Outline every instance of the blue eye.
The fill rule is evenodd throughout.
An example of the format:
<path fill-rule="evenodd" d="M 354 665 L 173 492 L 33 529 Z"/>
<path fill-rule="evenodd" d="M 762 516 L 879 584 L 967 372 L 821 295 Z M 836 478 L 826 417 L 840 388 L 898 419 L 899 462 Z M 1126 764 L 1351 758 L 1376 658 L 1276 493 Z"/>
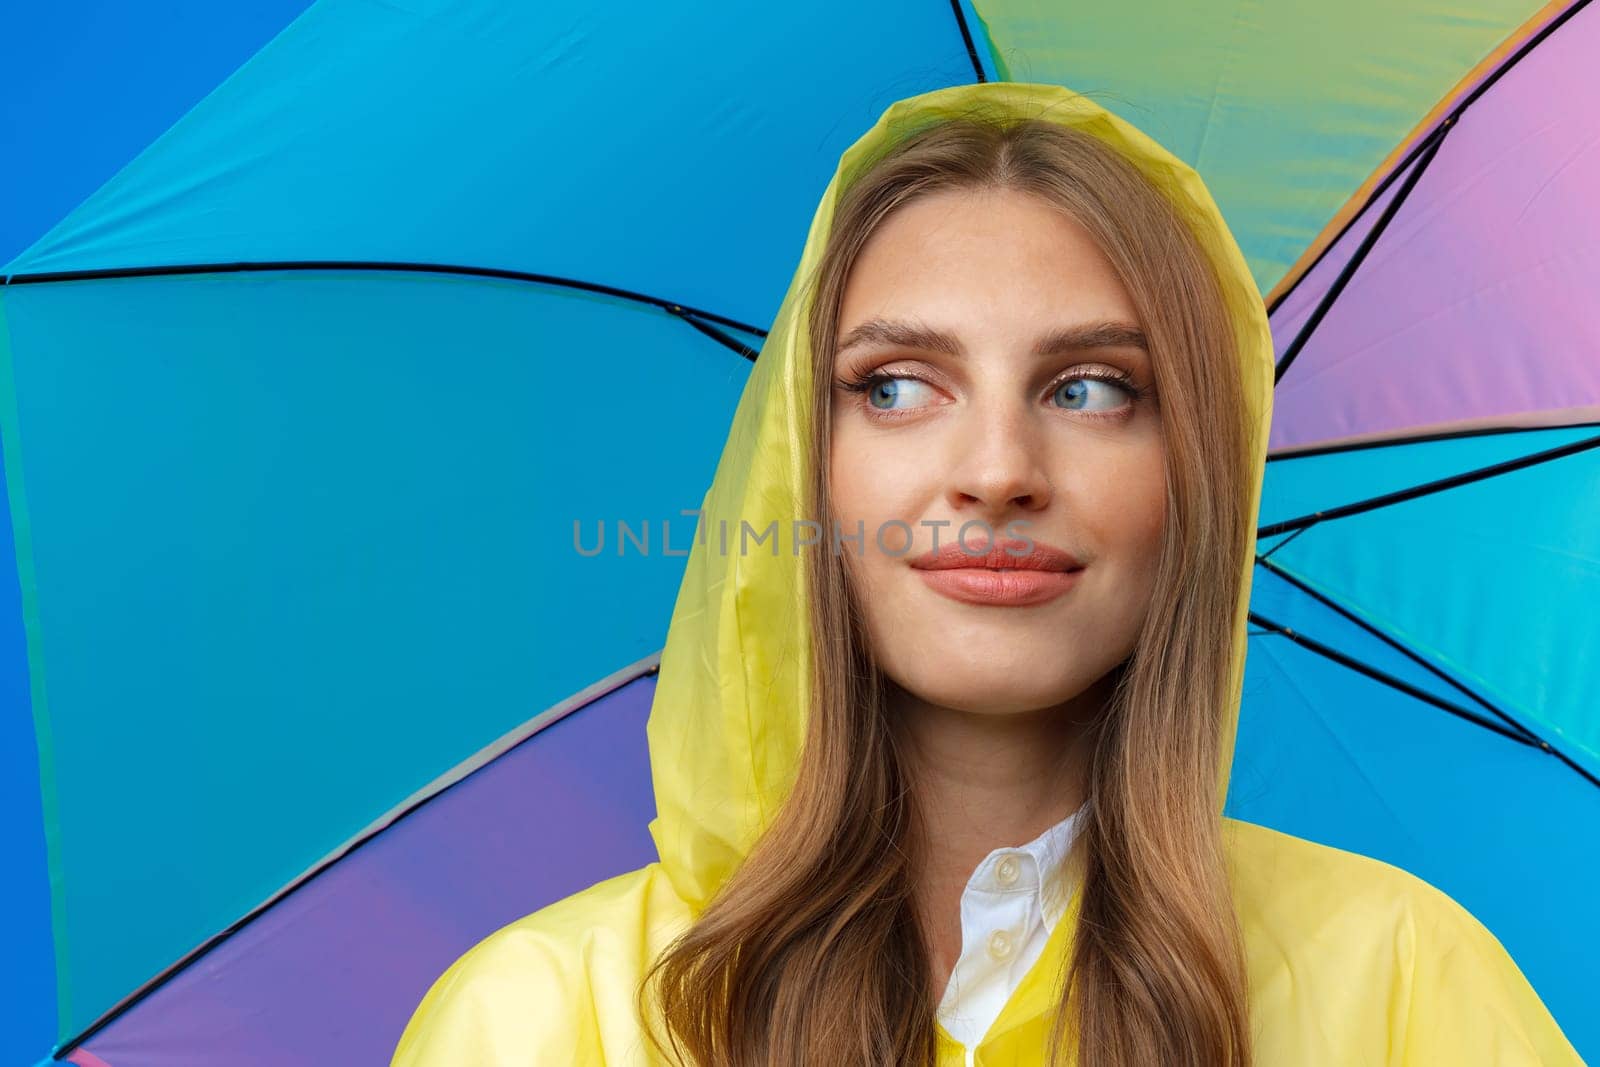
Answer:
<path fill-rule="evenodd" d="M 918 388 L 926 388 L 926 384 L 915 378 L 876 375 L 869 378 L 862 384 L 868 404 L 878 410 L 896 410 L 895 404 L 897 400 L 916 400 Z"/>
<path fill-rule="evenodd" d="M 1069 410 L 1087 410 L 1081 403 L 1092 394 L 1091 383 L 1098 383 L 1108 387 L 1102 391 L 1110 394 L 1121 393 L 1124 398 L 1134 397 L 1134 390 L 1127 380 L 1119 376 L 1078 374 L 1063 380 L 1054 392 L 1053 399 L 1064 398 L 1063 407 Z M 1111 410 L 1118 406 L 1114 404 L 1109 408 L 1103 408 L 1095 410 Z"/>
<path fill-rule="evenodd" d="M 1061 409 L 1093 415 L 1113 416 L 1124 412 L 1145 395 L 1127 374 L 1102 372 L 1080 372 L 1060 380 L 1052 391 L 1051 400 L 1060 403 Z M 861 395 L 864 404 L 871 410 L 888 414 L 903 413 L 920 406 L 925 406 L 930 398 L 921 397 L 919 390 L 933 390 L 930 384 L 914 376 L 871 372 L 838 382 L 842 390 Z M 1092 403 L 1096 383 L 1108 387 L 1102 392 L 1121 393 L 1129 402 L 1125 404 L 1103 403 L 1095 407 Z"/>

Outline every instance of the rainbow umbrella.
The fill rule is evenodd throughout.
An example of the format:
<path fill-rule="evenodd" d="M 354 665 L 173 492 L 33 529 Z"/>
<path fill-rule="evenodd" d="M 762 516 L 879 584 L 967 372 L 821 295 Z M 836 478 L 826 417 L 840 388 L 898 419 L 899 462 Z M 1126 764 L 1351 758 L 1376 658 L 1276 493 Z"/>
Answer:
<path fill-rule="evenodd" d="M 1282 351 L 1244 711 L 1229 813 L 1408 866 L 1468 905 L 1507 945 L 1581 1051 L 1600 1052 L 1581 980 L 1600 943 L 1592 906 L 1600 720 L 1591 707 L 1597 563 L 1597 256 L 1595 83 L 1583 58 L 1600 48 L 1600 18 L 1578 4 L 1374 0 L 1203 13 L 1176 2 L 1049 9 L 1012 0 L 730 7 L 347 0 L 214 5 L 191 0 L 159 9 L 63 3 L 14 16 L 4 41 L 7 206 L 0 229 L 0 439 L 7 511 L 0 593 L 0 844 L 8 863 L 1 937 L 10 947 L 0 1058 L 96 1065 L 382 1063 L 429 982 L 479 937 L 544 904 L 653 859 L 644 719 L 696 508 L 818 197 L 844 148 L 895 99 L 974 79 L 1055 82 L 1088 93 L 1174 150 L 1206 177 L 1271 304 Z"/>

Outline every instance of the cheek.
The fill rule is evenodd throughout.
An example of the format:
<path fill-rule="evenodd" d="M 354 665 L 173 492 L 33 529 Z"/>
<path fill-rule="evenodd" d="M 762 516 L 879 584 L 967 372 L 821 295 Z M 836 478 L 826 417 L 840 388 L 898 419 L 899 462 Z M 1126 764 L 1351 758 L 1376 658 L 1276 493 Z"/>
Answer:
<path fill-rule="evenodd" d="M 830 491 L 830 505 L 835 518 L 842 523 L 852 522 L 863 496 L 864 466 L 855 456 L 853 445 L 848 435 L 842 437 L 836 433 L 833 441 L 829 472 Z"/>
<path fill-rule="evenodd" d="M 876 499 L 873 488 L 881 477 L 870 455 L 864 454 L 859 441 L 846 431 L 843 435 L 835 434 L 830 465 L 830 508 L 837 535 L 841 539 L 853 537 L 859 522 L 869 532 L 877 521 L 873 513 Z M 831 552 L 844 558 L 846 568 L 858 584 L 866 578 L 860 569 L 865 560 L 858 559 L 854 541 L 842 540 Z M 832 544 L 833 531 L 822 530 L 823 546 Z"/>
<path fill-rule="evenodd" d="M 893 438 L 864 431 L 854 426 L 839 427 L 835 425 L 830 464 L 830 504 L 843 532 L 853 535 L 858 520 L 865 523 L 870 553 L 873 533 L 878 524 L 890 519 L 915 520 L 920 509 L 915 506 L 921 482 L 928 477 L 927 465 L 922 454 Z M 899 548 L 905 534 L 892 528 L 885 533 L 886 545 L 891 549 Z"/>
<path fill-rule="evenodd" d="M 1167 517 L 1167 492 L 1163 450 L 1158 439 L 1133 448 L 1109 451 L 1092 466 L 1093 476 L 1079 479 L 1076 512 L 1092 543 L 1106 556 L 1115 556 L 1119 565 L 1136 573 L 1154 575 Z M 1066 510 L 1070 514 L 1075 509 L 1069 504 Z"/>
<path fill-rule="evenodd" d="M 890 437 L 846 430 L 834 436 L 830 464 L 830 505 L 839 540 L 835 552 L 842 557 L 861 597 L 866 614 L 876 631 L 901 610 L 902 589 L 894 582 L 898 571 L 906 567 L 905 555 L 928 535 L 916 525 L 927 514 L 930 488 L 926 458 Z M 911 544 L 907 544 L 906 524 L 911 527 Z M 829 544 L 830 531 L 823 532 L 824 544 Z"/>

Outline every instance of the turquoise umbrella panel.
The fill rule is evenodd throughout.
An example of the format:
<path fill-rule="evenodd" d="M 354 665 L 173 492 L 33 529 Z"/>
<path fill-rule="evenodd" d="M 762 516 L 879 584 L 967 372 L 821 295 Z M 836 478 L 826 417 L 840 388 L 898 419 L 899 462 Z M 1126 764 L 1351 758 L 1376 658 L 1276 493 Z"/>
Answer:
<path fill-rule="evenodd" d="M 574 550 L 574 523 L 659 521 L 698 506 L 751 363 L 657 307 L 565 289 L 443 276 L 292 272 L 105 280 L 6 288 L 3 308 L 11 339 L 5 446 L 9 476 L 28 491 L 12 515 L 31 562 L 24 588 L 34 715 L 41 728 L 64 1028 L 82 1026 L 195 945 L 241 916 L 375 818 L 374 796 L 394 803 L 529 715 L 658 647 L 684 561 L 657 550 L 589 559 Z M 205 899 L 172 890 L 201 879 Z"/>
<path fill-rule="evenodd" d="M 1301 534 L 1271 549 L 1271 562 L 1418 652 L 1545 739 L 1592 774 L 1600 777 L 1600 720 L 1593 703 L 1592 613 L 1600 582 L 1600 427 L 1515 434 L 1535 454 L 1556 454 L 1552 458 L 1372 508 L 1307 522 Z M 1304 500 L 1364 466 L 1381 468 L 1391 456 L 1404 468 L 1408 451 L 1455 453 L 1458 459 L 1502 454 L 1509 434 L 1470 439 L 1365 449 L 1337 456 L 1290 458 L 1268 464 L 1275 482 Z"/>
<path fill-rule="evenodd" d="M 850 140 L 892 99 L 973 78 L 972 64 L 948 4 L 914 0 L 758 5 L 538 4 L 483 0 L 382 4 L 364 0 L 319 0 L 119 173 L 6 268 L 15 273 L 239 261 L 361 260 L 440 263 L 543 273 L 660 295 L 760 326 L 775 312 L 818 196 Z"/>
<path fill-rule="evenodd" d="M 1292 452 L 1269 457 L 1264 476 L 1260 529 L 1270 532 L 1317 514 L 1393 500 L 1425 488 L 1461 483 L 1501 471 L 1513 474 L 1518 465 L 1548 457 L 1558 460 L 1600 438 L 1600 423 L 1556 428 L 1445 436 L 1355 448 L 1332 448 L 1311 452 Z"/>
<path fill-rule="evenodd" d="M 8 966 L 0 990 L 0 1060 L 18 1063 L 35 1056 L 52 1032 L 56 1014 L 54 941 L 51 926 L 50 893 L 40 776 L 39 744 L 31 715 L 22 593 L 15 566 L 0 566 L 0 813 L 0 855 L 6 856 L 7 876 L 0 879 L 0 942 L 6 945 Z M 0 438 L 0 561 L 17 560 L 9 513 L 4 444 Z M 4 320 L 0 314 L 0 365 L 4 365 L 6 346 Z"/>

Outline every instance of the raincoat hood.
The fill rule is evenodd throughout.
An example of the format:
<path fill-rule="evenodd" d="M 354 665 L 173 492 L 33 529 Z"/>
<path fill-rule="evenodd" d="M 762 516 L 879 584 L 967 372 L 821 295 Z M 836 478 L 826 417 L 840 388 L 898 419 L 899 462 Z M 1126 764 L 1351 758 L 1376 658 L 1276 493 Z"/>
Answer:
<path fill-rule="evenodd" d="M 1237 330 L 1236 363 L 1253 428 L 1250 514 L 1257 514 L 1271 411 L 1274 357 L 1266 311 L 1246 262 L 1207 189 L 1193 170 L 1134 127 L 1068 88 L 1050 84 L 982 83 L 941 89 L 896 102 L 844 153 L 813 217 L 799 265 L 744 390 L 702 514 L 669 630 L 648 729 L 658 815 L 649 828 L 677 892 L 698 912 L 743 860 L 788 793 L 795 774 L 808 708 L 810 638 L 798 557 L 787 540 L 792 520 L 809 516 L 802 502 L 812 431 L 809 407 L 812 366 L 806 283 L 822 258 L 842 188 L 862 165 L 918 127 L 977 108 L 1007 116 L 1040 118 L 1091 133 L 1127 157 L 1177 208 L 1212 261 Z M 1244 667 L 1251 564 L 1238 577 L 1244 591 L 1233 626 L 1232 692 L 1217 799 L 1219 812 L 1225 799 Z M 759 533 L 776 520 L 781 550 L 740 550 L 741 521 Z"/>
<path fill-rule="evenodd" d="M 845 153 L 816 210 L 796 273 L 744 390 L 704 506 L 669 630 L 647 732 L 657 809 L 650 827 L 660 859 L 548 905 L 485 936 L 433 983 L 401 1036 L 391 1067 L 659 1064 L 634 1001 L 647 971 L 703 911 L 770 824 L 794 783 L 808 708 L 810 643 L 800 561 L 793 548 L 740 551 L 741 520 L 757 535 L 801 518 L 808 448 L 811 357 L 805 302 L 845 180 L 905 132 L 977 106 L 1077 127 L 1102 139 L 1134 163 L 1177 206 L 1215 266 L 1237 330 L 1236 363 L 1252 425 L 1249 513 L 1258 513 L 1272 400 L 1273 352 L 1263 303 L 1219 211 L 1195 173 L 1137 130 L 1083 97 L 1054 84 L 986 83 L 942 89 L 896 102 Z M 1582 1064 L 1518 967 L 1491 933 L 1455 901 L 1417 877 L 1386 863 L 1224 816 L 1223 841 L 1246 960 L 1255 1063 L 1324 1067 L 1363 1063 L 1393 1067 Z M 984 1037 L 970 1049 L 936 1026 L 939 1067 L 1041 1066 L 1047 1028 L 1060 995 L 1051 982 L 1071 950 L 1079 894 L 1075 894 L 1038 961 L 1013 989 Z M 1252 552 L 1247 552 L 1233 632 L 1230 699 L 1216 797 L 1219 813 L 1226 795 L 1243 677 Z"/>

